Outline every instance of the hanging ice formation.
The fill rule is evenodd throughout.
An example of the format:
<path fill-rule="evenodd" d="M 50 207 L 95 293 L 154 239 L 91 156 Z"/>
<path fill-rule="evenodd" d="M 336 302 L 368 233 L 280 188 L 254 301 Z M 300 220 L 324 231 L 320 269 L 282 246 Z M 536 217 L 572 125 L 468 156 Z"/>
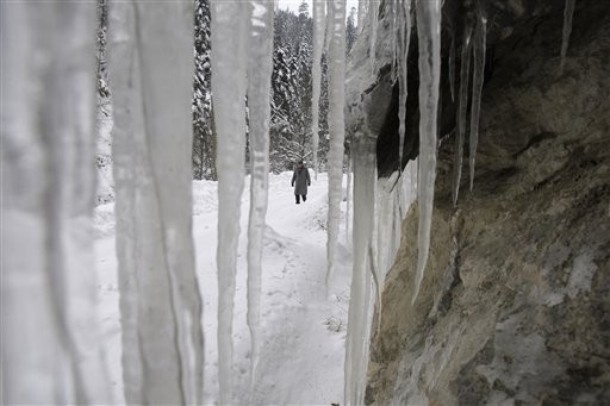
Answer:
<path fill-rule="evenodd" d="M 363 30 L 364 24 L 364 20 L 367 13 L 367 8 L 368 0 L 358 0 L 358 15 L 357 22 L 358 26 L 357 28 L 359 35 Z"/>
<path fill-rule="evenodd" d="M 96 5 L 92 2 L 77 2 L 67 7 L 60 1 L 32 2 L 1 2 L 0 6 L 1 136 L 1 216 L 2 220 L 0 306 L 2 312 L 0 373 L 2 384 L 0 404 L 77 404 L 111 403 L 100 343 L 102 339 L 96 313 L 96 285 L 94 272 L 92 216 L 95 192 L 94 137 L 95 103 L 95 41 L 91 29 L 95 24 Z"/>
<path fill-rule="evenodd" d="M 375 212 L 376 170 L 375 139 L 365 134 L 357 134 L 354 140 L 354 217 L 359 221 L 354 221 L 353 238 L 353 271 L 350 292 L 350 301 L 348 319 L 348 329 L 346 345 L 346 357 L 344 367 L 345 378 L 344 385 L 344 405 L 358 405 L 364 403 L 364 390 L 368 356 L 367 354 L 370 323 L 370 308 L 369 304 L 372 270 L 371 265 L 375 259 L 370 258 L 375 224 Z"/>
<path fill-rule="evenodd" d="M 268 0 L 251 0 L 251 6 L 250 61 L 248 97 L 249 102 L 250 150 L 251 176 L 248 245 L 248 301 L 247 320 L 251 336 L 251 348 L 250 389 L 253 389 L 260 349 L 260 298 L 262 282 L 262 266 L 263 237 L 268 199 L 270 91 L 273 55 L 273 25 L 274 21 L 273 4 Z"/>
<path fill-rule="evenodd" d="M 453 27 L 451 30 L 451 37 L 450 50 L 448 62 L 448 70 L 450 90 L 452 102 L 456 101 L 455 100 L 455 30 Z"/>
<path fill-rule="evenodd" d="M 319 102 L 321 90 L 321 60 L 324 43 L 324 39 L 326 23 L 325 8 L 325 2 L 322 0 L 314 0 L 313 7 L 313 22 L 314 26 L 313 37 L 312 79 L 312 155 L 314 175 L 317 180 L 318 166 L 319 125 Z"/>
<path fill-rule="evenodd" d="M 330 148 L 328 153 L 329 177 L 328 239 L 327 244 L 328 268 L 326 277 L 327 287 L 336 259 L 336 249 L 338 241 L 338 236 L 340 216 L 340 205 L 342 194 L 342 184 L 344 149 L 344 136 L 345 74 L 345 40 L 346 0 L 337 0 L 332 3 L 332 11 L 330 15 L 332 20 L 332 35 L 329 53 L 329 114 Z"/>
<path fill-rule="evenodd" d="M 325 32 L 324 51 L 328 53 L 330 49 L 330 44 L 332 40 L 333 36 L 333 24 L 334 0 L 326 0 L 326 21 Z"/>
<path fill-rule="evenodd" d="M 418 0 L 416 9 L 419 50 L 418 64 L 419 62 L 420 85 L 419 90 L 420 122 L 419 126 L 420 140 L 418 179 L 418 196 L 419 212 L 418 235 L 418 259 L 413 298 L 412 302 L 416 300 L 427 263 L 429 251 L 436 171 L 437 121 L 440 75 L 440 59 L 441 0 Z"/>
<path fill-rule="evenodd" d="M 215 123 L 218 141 L 216 162 L 218 175 L 218 241 L 217 256 L 218 278 L 218 335 L 220 404 L 228 404 L 232 403 L 232 331 L 238 239 L 240 231 L 240 206 L 244 183 L 245 120 L 240 119 L 244 114 L 244 99 L 246 91 L 247 49 L 249 22 L 248 3 L 239 1 L 211 0 L 212 24 L 212 86 Z"/>
<path fill-rule="evenodd" d="M 464 29 L 461 52 L 460 83 L 458 106 L 457 131 L 455 141 L 453 177 L 452 188 L 453 204 L 456 205 L 458 199 L 463 159 L 463 152 L 465 136 L 467 115 L 469 82 L 471 58 L 472 20 L 470 16 L 467 16 Z"/>
<path fill-rule="evenodd" d="M 187 1 L 175 3 L 114 2 L 110 10 L 111 37 L 109 66 L 113 98 L 115 123 L 113 137 L 114 172 L 116 184 L 117 251 L 118 260 L 121 319 L 123 335 L 123 371 L 126 403 L 201 403 L 203 365 L 203 336 L 200 322 L 202 305 L 195 271 L 192 235 L 191 190 L 192 119 L 191 114 L 192 80 L 192 20 L 188 11 L 192 5 Z"/>
<path fill-rule="evenodd" d="M 561 52 L 560 69 L 560 74 L 563 73 L 565 63 L 565 59 L 567 54 L 572 27 L 573 16 L 575 5 L 576 0 L 565 0 L 564 19 L 563 25 L 562 40 Z"/>
<path fill-rule="evenodd" d="M 480 109 L 484 79 L 485 58 L 486 50 L 486 19 L 479 8 L 477 23 L 475 31 L 473 54 L 473 61 L 474 65 L 473 70 L 472 96 L 471 111 L 469 149 L 470 189 L 472 191 L 474 182 L 475 166 L 475 161 L 478 142 L 478 138 Z"/>
<path fill-rule="evenodd" d="M 345 226 L 345 230 L 346 244 L 349 244 L 350 241 L 349 234 L 350 227 L 349 226 L 351 220 L 350 215 L 351 194 L 352 182 L 353 158 L 353 152 L 350 150 L 347 157 L 347 170 L 346 203 Z"/>
<path fill-rule="evenodd" d="M 404 152 L 404 148 L 406 121 L 406 106 L 408 91 L 408 54 L 409 50 L 411 29 L 410 6 L 411 0 L 400 0 L 398 7 L 398 31 L 399 35 L 398 64 L 399 73 L 398 77 L 399 83 L 399 160 L 399 172 L 401 172 Z"/>
<path fill-rule="evenodd" d="M 393 82 L 397 81 L 398 73 L 398 56 L 399 52 L 398 50 L 399 44 L 397 40 L 397 33 L 403 28 L 398 25 L 399 13 L 399 7 L 398 2 L 402 0 L 391 0 L 391 9 L 390 13 L 391 19 L 391 25 L 390 32 L 392 33 L 390 45 L 392 54 L 391 67 L 391 77 Z"/>
<path fill-rule="evenodd" d="M 379 7 L 378 0 L 368 0 L 368 15 L 370 24 L 369 25 L 369 57 L 371 61 L 371 68 L 373 72 L 375 68 L 376 54 L 375 46 L 376 46 L 377 25 L 378 21 L 378 9 Z M 359 0 L 362 1 L 367 1 L 365 0 Z"/>

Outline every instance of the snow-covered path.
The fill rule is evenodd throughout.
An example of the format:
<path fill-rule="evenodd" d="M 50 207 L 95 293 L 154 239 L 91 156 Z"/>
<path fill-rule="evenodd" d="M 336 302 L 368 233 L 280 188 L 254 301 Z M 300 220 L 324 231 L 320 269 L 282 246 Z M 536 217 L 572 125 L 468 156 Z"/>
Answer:
<path fill-rule="evenodd" d="M 345 234 L 341 230 L 339 255 L 341 262 L 327 295 L 324 284 L 326 268 L 326 222 L 328 195 L 326 174 L 320 174 L 317 181 L 313 181 L 306 202 L 296 206 L 290 184 L 291 173 L 269 176 L 269 206 L 264 240 L 262 301 L 261 305 L 262 345 L 253 397 L 250 398 L 248 377 L 250 348 L 249 331 L 246 324 L 246 238 L 249 202 L 249 190 L 244 191 L 240 223 L 241 227 L 234 325 L 233 324 L 235 402 L 241 404 L 328 404 L 341 401 L 343 388 L 343 366 L 348 299 L 349 274 L 351 269 L 350 256 L 345 247 Z M 194 204 L 194 237 L 200 285 L 204 301 L 205 361 L 205 377 L 204 400 L 208 405 L 218 400 L 216 319 L 217 311 L 216 247 L 217 235 L 217 191 L 215 182 L 193 182 Z M 108 236 L 98 239 L 97 248 L 102 312 L 111 377 L 118 403 L 122 403 L 122 386 L 120 376 L 120 336 L 113 235 L 108 226 L 110 205 L 98 208 L 98 228 Z"/>

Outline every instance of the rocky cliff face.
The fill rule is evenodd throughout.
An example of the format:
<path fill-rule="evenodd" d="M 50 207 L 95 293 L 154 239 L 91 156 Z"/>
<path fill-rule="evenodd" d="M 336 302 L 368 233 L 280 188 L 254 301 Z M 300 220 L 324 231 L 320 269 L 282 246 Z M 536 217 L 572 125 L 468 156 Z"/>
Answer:
<path fill-rule="evenodd" d="M 558 71 L 563 17 L 562 1 L 486 1 L 498 17 L 490 20 L 486 82 L 483 91 L 480 137 L 474 191 L 463 192 L 456 208 L 451 201 L 451 173 L 455 108 L 449 101 L 448 84 L 443 82 L 442 128 L 430 258 L 418 300 L 411 305 L 417 252 L 417 211 L 414 206 L 404 222 L 401 248 L 385 282 L 380 327 L 372 336 L 366 403 L 433 404 L 602 404 L 610 402 L 610 2 L 578 0 L 564 73 Z M 356 50 L 351 69 L 353 84 L 349 91 L 350 123 L 354 136 L 365 134 L 377 140 L 378 169 L 381 177 L 398 167 L 394 119 L 396 102 L 394 84 L 388 74 L 388 53 L 383 50 L 389 39 L 387 16 L 381 16 L 377 69 L 367 85 L 364 52 Z M 417 155 L 417 100 L 409 98 L 409 134 L 405 147 L 405 160 Z M 447 20 L 459 10 L 461 2 L 446 0 Z M 416 94 L 417 84 L 409 84 L 410 93 Z"/>

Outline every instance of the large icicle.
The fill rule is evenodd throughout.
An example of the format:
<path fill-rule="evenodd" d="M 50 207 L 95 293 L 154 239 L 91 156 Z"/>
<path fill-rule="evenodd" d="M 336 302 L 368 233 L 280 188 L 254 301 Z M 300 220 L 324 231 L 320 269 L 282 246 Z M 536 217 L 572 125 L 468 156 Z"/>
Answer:
<path fill-rule="evenodd" d="M 411 0 L 400 0 L 398 13 L 399 17 L 398 21 L 399 41 L 398 65 L 399 71 L 399 126 L 399 172 L 402 172 L 402 166 L 404 151 L 405 134 L 406 124 L 406 107 L 408 91 L 408 55 L 410 43 L 411 23 L 410 12 L 411 14 Z"/>
<path fill-rule="evenodd" d="M 173 3 L 159 2 L 153 4 L 143 1 L 113 2 L 110 9 L 111 42 L 109 63 L 115 122 L 113 137 L 114 172 L 116 184 L 117 249 L 119 268 L 120 307 L 123 332 L 123 367 L 126 401 L 130 403 L 201 403 L 203 368 L 203 338 L 201 326 L 201 299 L 195 272 L 192 233 L 192 175 L 190 162 L 192 151 L 192 125 L 191 106 L 193 61 L 192 38 L 192 4 L 187 0 Z"/>
<path fill-rule="evenodd" d="M 369 0 L 368 6 L 369 28 L 369 56 L 371 63 L 371 68 L 373 72 L 375 71 L 376 53 L 376 42 L 378 19 L 378 14 L 379 4 L 378 0 Z"/>
<path fill-rule="evenodd" d="M 473 61 L 474 65 L 473 70 L 472 96 L 471 111 L 469 149 L 470 189 L 472 192 L 473 187 L 475 170 L 475 163 L 479 134 L 479 123 L 480 109 L 484 79 L 485 60 L 486 48 L 486 19 L 483 15 L 479 15 L 475 32 L 473 51 Z"/>
<path fill-rule="evenodd" d="M 434 188 L 436 172 L 437 122 L 440 74 L 441 8 L 441 0 L 417 0 L 417 21 L 419 52 L 419 63 L 420 85 L 419 89 L 420 123 L 419 127 L 420 137 L 420 145 L 418 179 L 418 195 L 419 213 L 418 236 L 418 259 L 413 298 L 413 302 L 416 300 L 423 277 L 428 258 L 434 197 Z"/>
<path fill-rule="evenodd" d="M 273 54 L 273 3 L 269 0 L 251 0 L 251 7 L 250 60 L 248 97 L 249 105 L 251 181 L 250 192 L 250 203 L 248 241 L 248 299 L 247 320 L 251 336 L 250 381 L 252 392 L 254 385 L 260 349 L 260 298 L 262 282 L 262 267 L 263 237 L 268 200 L 269 146 L 270 93 Z"/>
<path fill-rule="evenodd" d="M 344 401 L 344 405 L 359 405 L 364 403 L 364 393 L 368 356 L 368 332 L 370 324 L 370 308 L 369 304 L 371 287 L 372 265 L 375 259 L 369 258 L 375 225 L 376 175 L 376 168 L 375 139 L 367 135 L 355 134 L 354 147 L 354 220 L 353 237 L 353 271 L 350 292 L 350 301 L 348 319 L 348 329 L 346 345 Z"/>
<path fill-rule="evenodd" d="M 576 0 L 565 0 L 564 17 L 562 36 L 561 56 L 560 65 L 560 73 L 563 73 L 567 51 L 569 46 L 569 42 L 572 29 L 573 13 L 574 13 L 575 5 Z"/>
<path fill-rule="evenodd" d="M 249 4 L 240 1 L 212 0 L 212 86 L 215 122 L 217 137 L 218 204 L 219 208 L 217 261 L 218 271 L 218 335 L 220 404 L 232 404 L 233 389 L 232 384 L 232 331 L 238 239 L 240 231 L 240 206 L 244 183 L 245 115 L 244 101 L 246 86 L 248 28 L 250 24 L 247 20 Z"/>
<path fill-rule="evenodd" d="M 466 128 L 469 82 L 470 74 L 471 54 L 472 20 L 469 15 L 466 20 L 463 36 L 461 54 L 460 81 L 459 97 L 458 102 L 457 132 L 455 136 L 454 166 L 453 171 L 452 190 L 453 204 L 456 205 L 458 199 L 463 161 L 463 152 Z"/>
<path fill-rule="evenodd" d="M 3 0 L 0 4 L 0 69 L 1 85 L 0 133 L 1 211 L 0 267 L 1 351 L 0 373 L 1 379 L 0 404 L 80 404 L 111 403 L 100 344 L 102 339 L 96 312 L 96 285 L 94 268 L 92 219 L 95 190 L 94 140 L 95 100 L 95 2 L 78 2 L 67 7 L 60 1 L 31 2 Z"/>
<path fill-rule="evenodd" d="M 325 8 L 325 2 L 322 0 L 314 0 L 313 9 L 313 22 L 314 26 L 313 35 L 312 81 L 312 157 L 314 173 L 315 178 L 317 179 L 318 167 L 319 122 L 319 102 L 321 90 L 321 60 L 324 44 L 324 39 L 326 23 Z"/>
<path fill-rule="evenodd" d="M 326 278 L 327 285 L 334 266 L 340 219 L 340 205 L 342 194 L 342 175 L 344 148 L 345 127 L 344 118 L 345 92 L 345 40 L 346 0 L 337 0 L 332 3 L 333 10 L 331 14 L 332 22 L 332 35 L 329 53 L 329 114 L 330 148 L 328 154 L 329 176 L 328 240 L 327 245 L 328 267 Z"/>

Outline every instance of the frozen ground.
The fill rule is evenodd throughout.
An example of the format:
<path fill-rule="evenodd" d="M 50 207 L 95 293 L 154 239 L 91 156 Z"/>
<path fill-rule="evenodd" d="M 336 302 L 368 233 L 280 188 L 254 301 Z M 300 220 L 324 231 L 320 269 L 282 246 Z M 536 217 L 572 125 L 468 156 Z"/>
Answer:
<path fill-rule="evenodd" d="M 307 202 L 296 205 L 290 182 L 292 173 L 269 176 L 269 205 L 264 245 L 261 323 L 263 332 L 261 354 L 253 399 L 248 396 L 249 332 L 246 323 L 246 241 L 249 190 L 244 191 L 240 223 L 241 229 L 233 338 L 235 349 L 234 362 L 235 402 L 242 404 L 328 404 L 341 401 L 343 394 L 343 369 L 351 264 L 351 254 L 346 247 L 344 229 L 340 233 L 339 265 L 327 294 L 324 284 L 326 268 L 326 222 L 328 195 L 326 174 L 320 174 L 310 187 Z M 205 335 L 205 376 L 204 399 L 206 404 L 215 404 L 218 398 L 216 321 L 217 309 L 216 251 L 217 245 L 217 191 L 215 182 L 197 181 L 193 183 L 194 238 L 200 286 L 204 302 L 203 324 Z M 97 207 L 96 222 L 98 237 L 96 247 L 100 300 L 106 352 L 116 403 L 123 403 L 120 357 L 121 348 L 112 203 Z"/>

